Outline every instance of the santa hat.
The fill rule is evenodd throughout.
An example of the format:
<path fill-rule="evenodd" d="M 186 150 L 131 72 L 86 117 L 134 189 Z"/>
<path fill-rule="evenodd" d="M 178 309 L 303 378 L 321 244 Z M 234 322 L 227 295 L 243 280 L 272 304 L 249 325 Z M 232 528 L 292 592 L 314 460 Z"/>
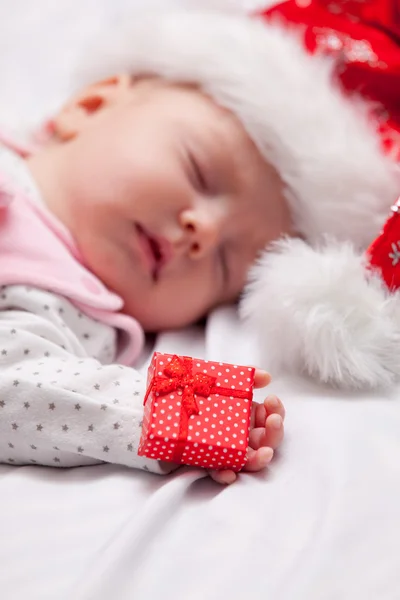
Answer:
<path fill-rule="evenodd" d="M 220 105 L 235 113 L 263 156 L 280 173 L 294 226 L 302 239 L 285 239 L 267 250 L 252 273 L 252 281 L 243 299 L 242 312 L 257 327 L 263 351 L 264 366 L 272 370 L 276 365 L 298 370 L 332 383 L 357 386 L 386 384 L 400 373 L 400 313 L 377 275 L 365 275 L 363 251 L 377 235 L 400 191 L 399 175 L 393 162 L 384 154 L 368 113 L 369 108 L 358 99 L 345 97 L 336 82 L 330 60 L 308 54 L 295 34 L 278 23 L 267 23 L 259 17 L 215 12 L 170 11 L 136 15 L 128 25 L 96 50 L 96 67 L 85 71 L 85 80 L 106 77 L 125 71 L 133 74 L 155 74 L 170 81 L 197 84 Z"/>

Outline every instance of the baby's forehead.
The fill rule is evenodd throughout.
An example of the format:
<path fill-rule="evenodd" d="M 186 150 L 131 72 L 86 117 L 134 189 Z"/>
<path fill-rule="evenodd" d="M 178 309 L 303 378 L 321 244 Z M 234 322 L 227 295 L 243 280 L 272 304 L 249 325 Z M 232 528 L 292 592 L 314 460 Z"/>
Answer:
<path fill-rule="evenodd" d="M 243 142 L 246 138 L 246 144 L 251 142 L 250 136 L 247 135 L 242 124 L 234 113 L 227 108 L 218 103 L 207 91 L 203 89 L 196 83 L 175 81 L 168 81 L 156 78 L 147 81 L 153 86 L 155 99 L 161 102 L 169 98 L 174 102 L 179 102 L 179 108 L 182 112 L 176 111 L 176 115 L 184 119 L 188 118 L 192 122 L 196 123 L 200 117 L 208 121 L 208 125 L 214 134 L 223 137 L 231 137 L 235 136 Z"/>

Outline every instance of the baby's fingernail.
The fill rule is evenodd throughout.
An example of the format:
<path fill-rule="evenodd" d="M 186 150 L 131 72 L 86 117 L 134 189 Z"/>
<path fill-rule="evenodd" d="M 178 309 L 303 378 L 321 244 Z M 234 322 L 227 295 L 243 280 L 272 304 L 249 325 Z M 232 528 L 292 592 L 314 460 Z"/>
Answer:
<path fill-rule="evenodd" d="M 268 464 L 272 459 L 274 452 L 272 448 L 268 447 L 264 447 L 259 450 L 259 457 L 263 464 Z"/>
<path fill-rule="evenodd" d="M 281 428 L 283 423 L 281 418 L 280 415 L 273 415 L 273 418 L 271 418 L 271 426 L 275 429 L 279 429 Z"/>
<path fill-rule="evenodd" d="M 279 402 L 277 397 L 275 395 L 271 395 L 267 397 L 267 400 L 269 404 L 274 406 L 278 406 Z"/>
<path fill-rule="evenodd" d="M 257 370 L 257 376 L 262 378 L 269 382 L 271 381 L 271 375 L 266 371 L 262 369 L 258 369 L 257 367 L 256 372 Z"/>
<path fill-rule="evenodd" d="M 231 472 L 229 473 L 225 473 L 223 477 L 222 478 L 221 483 L 224 485 L 230 485 L 235 482 L 237 477 L 235 473 Z"/>

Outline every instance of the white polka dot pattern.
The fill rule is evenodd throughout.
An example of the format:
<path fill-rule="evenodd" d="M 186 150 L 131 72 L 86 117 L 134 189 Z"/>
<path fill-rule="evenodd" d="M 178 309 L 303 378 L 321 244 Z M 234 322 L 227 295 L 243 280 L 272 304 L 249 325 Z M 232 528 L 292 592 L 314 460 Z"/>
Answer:
<path fill-rule="evenodd" d="M 142 434 L 138 454 L 150 458 L 207 468 L 240 470 L 245 464 L 249 435 L 252 396 L 255 369 L 236 365 L 193 359 L 192 374 L 200 373 L 215 377 L 215 392 L 206 398 L 195 395 L 200 414 L 189 417 L 187 440 L 178 445 L 182 404 L 182 389 L 162 395 L 151 392 L 145 405 Z M 155 353 L 148 371 L 148 385 L 150 385 L 154 375 L 163 375 L 165 367 L 174 359 L 174 355 Z M 235 394 L 236 390 L 249 393 L 249 398 L 240 398 Z"/>

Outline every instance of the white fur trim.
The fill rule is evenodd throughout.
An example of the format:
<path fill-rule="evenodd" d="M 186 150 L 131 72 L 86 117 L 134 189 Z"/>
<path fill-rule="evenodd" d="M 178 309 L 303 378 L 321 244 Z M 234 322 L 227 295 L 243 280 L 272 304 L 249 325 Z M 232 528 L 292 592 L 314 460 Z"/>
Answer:
<path fill-rule="evenodd" d="M 366 106 L 359 101 L 352 102 L 344 98 L 333 81 L 331 63 L 326 58 L 309 56 L 298 39 L 279 25 L 267 25 L 261 20 L 238 14 L 175 10 L 160 11 L 133 15 L 125 30 L 118 29 L 107 41 L 102 38 L 95 63 L 85 69 L 85 81 L 99 79 L 124 71 L 133 74 L 156 74 L 172 81 L 197 83 L 221 105 L 235 112 L 266 159 L 275 166 L 287 188 L 287 196 L 298 232 L 313 243 L 325 232 L 343 240 L 350 239 L 363 248 L 375 237 L 386 218 L 389 206 L 396 199 L 400 186 L 400 180 L 392 162 L 382 154 L 377 137 L 367 121 Z"/>
<path fill-rule="evenodd" d="M 242 302 L 241 311 L 258 334 L 264 365 L 268 370 L 279 369 L 304 373 L 323 381 L 340 387 L 355 388 L 386 386 L 392 383 L 400 377 L 400 293 L 389 294 L 377 273 L 368 273 L 365 267 L 365 259 L 353 249 L 349 243 L 328 243 L 316 251 L 301 240 L 285 240 L 276 244 L 274 249 L 264 255 L 252 273 L 252 280 Z"/>

